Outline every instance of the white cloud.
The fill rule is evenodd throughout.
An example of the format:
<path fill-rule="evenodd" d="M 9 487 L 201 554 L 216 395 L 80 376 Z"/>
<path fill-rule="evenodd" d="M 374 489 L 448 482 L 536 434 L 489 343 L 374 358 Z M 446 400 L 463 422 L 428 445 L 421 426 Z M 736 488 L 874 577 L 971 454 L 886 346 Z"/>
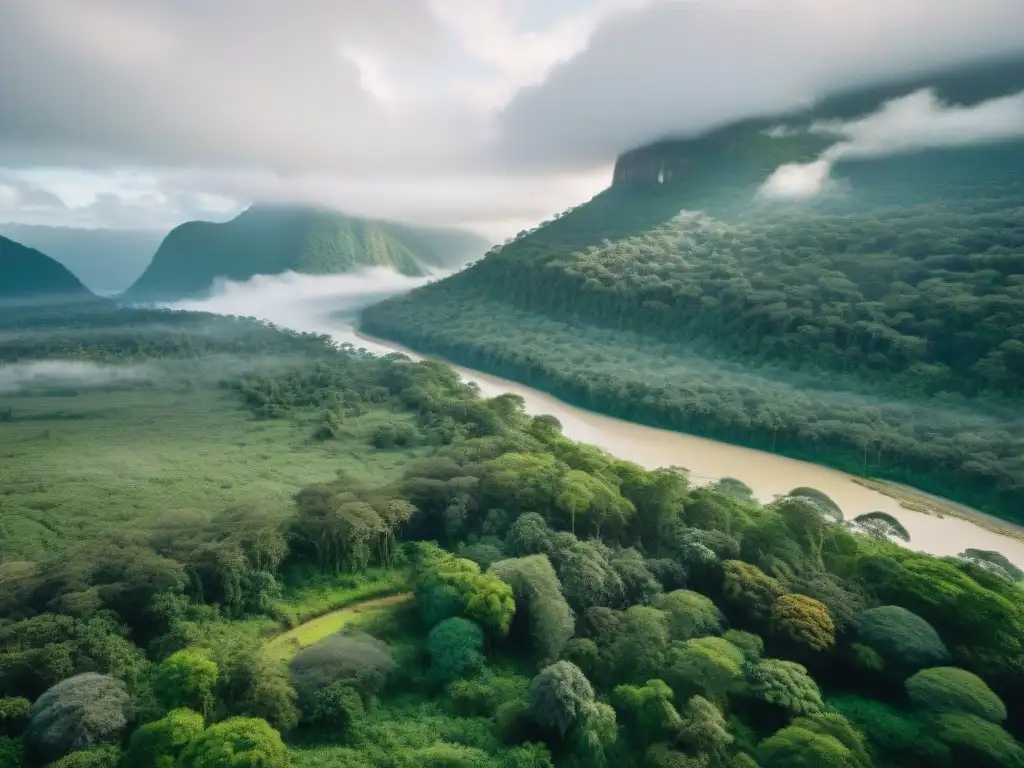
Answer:
<path fill-rule="evenodd" d="M 806 164 L 786 164 L 777 169 L 762 186 L 761 193 L 767 197 L 806 198 L 820 194 L 828 185 L 833 167 L 843 160 L 887 156 L 935 148 L 969 146 L 1024 138 L 1024 92 L 985 101 L 969 106 L 945 104 L 932 89 L 923 89 L 885 103 L 878 111 L 855 120 L 845 121 L 817 121 L 807 129 L 812 133 L 835 137 L 840 140 L 824 151 L 817 160 Z"/>

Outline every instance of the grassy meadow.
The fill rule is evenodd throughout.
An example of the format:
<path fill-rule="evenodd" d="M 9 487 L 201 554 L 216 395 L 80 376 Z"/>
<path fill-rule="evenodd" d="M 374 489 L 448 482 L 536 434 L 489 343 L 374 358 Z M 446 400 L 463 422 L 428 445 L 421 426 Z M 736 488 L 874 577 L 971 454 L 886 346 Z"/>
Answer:
<path fill-rule="evenodd" d="M 411 453 L 375 450 L 366 436 L 379 424 L 396 418 L 383 408 L 346 420 L 345 429 L 355 439 L 319 441 L 312 438 L 314 414 L 302 413 L 288 419 L 258 419 L 240 404 L 236 395 L 210 384 L 156 387 L 142 386 L 125 389 L 83 389 L 74 394 L 5 396 L 0 405 L 12 408 L 13 421 L 0 421 L 0 560 L 20 558 L 36 559 L 111 530 L 136 529 L 171 515 L 194 514 L 211 517 L 229 506 L 250 502 L 288 513 L 291 495 L 301 486 L 331 479 L 340 471 L 376 483 L 392 479 Z"/>

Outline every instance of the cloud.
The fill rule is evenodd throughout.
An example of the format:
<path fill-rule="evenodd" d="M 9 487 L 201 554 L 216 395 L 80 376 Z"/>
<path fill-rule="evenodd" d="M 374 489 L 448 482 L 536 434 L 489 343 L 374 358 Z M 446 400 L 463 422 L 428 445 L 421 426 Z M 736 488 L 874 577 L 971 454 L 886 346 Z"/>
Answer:
<path fill-rule="evenodd" d="M 809 132 L 841 139 L 825 150 L 817 160 L 806 164 L 787 164 L 779 167 L 759 190 L 764 196 L 782 198 L 803 198 L 815 196 L 827 187 L 833 166 L 844 160 L 887 156 L 935 148 L 967 146 L 1024 138 L 1024 92 L 985 101 L 969 106 L 945 104 L 932 89 L 923 89 L 905 96 L 888 101 L 876 112 L 852 121 L 817 121 L 808 128 Z"/>
<path fill-rule="evenodd" d="M 66 211 L 66 206 L 58 196 L 43 188 L 14 175 L 7 175 L 0 173 L 0 221 L 7 215 L 17 213 L 27 215 L 51 215 L 55 212 Z"/>
<path fill-rule="evenodd" d="M 583 53 L 555 68 L 543 83 L 517 93 L 500 119 L 501 150 L 510 162 L 548 168 L 585 168 L 625 150 L 668 136 L 695 135 L 732 121 L 757 116 L 771 116 L 807 106 L 838 89 L 857 86 L 1004 53 L 1024 51 L 1024 5 L 1018 0 L 818 0 L 806 3 L 788 0 L 666 0 L 611 16 L 596 29 Z"/>
<path fill-rule="evenodd" d="M 1021 48 L 1022 0 L 560 0 L 303 0 L 297 4 L 270 0 L 14 0 L 0 3 L 0 168 L 86 169 L 119 178 L 124 188 L 97 188 L 85 201 L 72 201 L 55 186 L 42 186 L 65 201 L 72 213 L 31 211 L 6 188 L 0 194 L 21 220 L 66 217 L 101 225 L 149 226 L 193 215 L 215 216 L 217 206 L 198 206 L 174 195 L 221 195 L 243 203 L 262 197 L 311 200 L 370 215 L 439 224 L 465 224 L 497 235 L 591 197 L 610 181 L 609 166 L 620 152 L 666 135 L 692 134 L 744 116 L 780 114 L 843 87 Z M 128 172 L 152 176 L 148 191 L 131 189 Z"/>

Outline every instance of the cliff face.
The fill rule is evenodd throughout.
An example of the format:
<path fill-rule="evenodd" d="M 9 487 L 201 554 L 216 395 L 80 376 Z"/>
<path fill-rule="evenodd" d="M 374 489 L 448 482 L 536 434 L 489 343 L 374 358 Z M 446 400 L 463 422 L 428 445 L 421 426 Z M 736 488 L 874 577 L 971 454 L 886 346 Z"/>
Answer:
<path fill-rule="evenodd" d="M 612 184 L 616 185 L 628 183 L 665 183 L 684 178 L 690 163 L 686 144 L 690 142 L 661 142 L 657 144 L 633 150 L 622 155 L 617 159 L 614 170 Z"/>

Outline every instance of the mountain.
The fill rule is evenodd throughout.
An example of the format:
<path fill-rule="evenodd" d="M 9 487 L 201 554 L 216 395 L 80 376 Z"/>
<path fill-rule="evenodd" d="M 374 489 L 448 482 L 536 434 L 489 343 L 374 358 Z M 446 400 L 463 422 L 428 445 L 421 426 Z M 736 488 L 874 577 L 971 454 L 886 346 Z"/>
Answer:
<path fill-rule="evenodd" d="M 0 234 L 48 254 L 76 274 L 90 290 L 102 294 L 118 293 L 124 290 L 141 275 L 166 234 L 166 230 L 91 229 L 84 228 L 17 224 L 0 224 Z"/>
<path fill-rule="evenodd" d="M 0 235 L 0 300 L 89 298 L 93 295 L 69 270 L 53 259 L 37 251 Z"/>
<path fill-rule="evenodd" d="M 1024 91 L 1024 60 L 1015 60 L 837 95 L 807 112 L 739 123 L 696 138 L 663 141 L 625 153 L 617 161 L 611 187 L 590 201 L 489 252 L 486 258 L 461 273 L 363 310 L 362 326 L 367 332 L 546 389 L 572 402 L 619 416 L 783 453 L 856 472 L 904 481 L 1006 515 L 1024 519 L 1024 141 L 1012 139 L 870 157 L 839 157 L 824 192 L 806 200 L 768 200 L 762 186 L 780 166 L 813 162 L 838 139 L 807 128 L 820 121 L 859 118 L 876 113 L 884 101 L 929 87 L 956 103 L 971 104 Z"/>
<path fill-rule="evenodd" d="M 406 275 L 421 275 L 458 266 L 483 253 L 487 246 L 483 239 L 466 232 L 414 227 L 397 223 L 352 217 L 338 212 L 311 208 L 257 205 L 226 223 L 188 222 L 172 230 L 162 242 L 148 268 L 124 295 L 130 299 L 168 299 L 198 294 L 208 289 L 217 277 L 243 281 L 257 274 L 277 274 L 288 270 L 310 274 L 336 274 L 373 266 L 386 266 Z"/>

